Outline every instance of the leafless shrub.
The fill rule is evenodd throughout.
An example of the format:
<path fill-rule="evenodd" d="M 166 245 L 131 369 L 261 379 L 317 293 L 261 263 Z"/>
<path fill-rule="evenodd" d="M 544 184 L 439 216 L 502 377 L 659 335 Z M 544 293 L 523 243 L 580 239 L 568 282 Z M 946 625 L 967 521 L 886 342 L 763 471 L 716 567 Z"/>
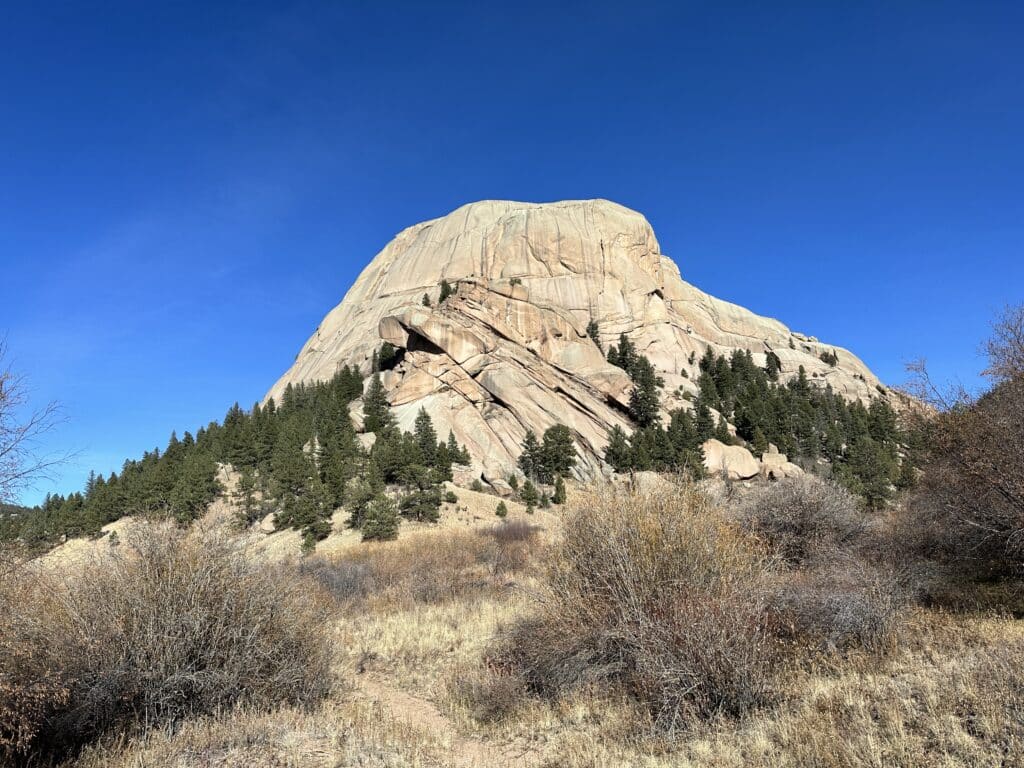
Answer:
<path fill-rule="evenodd" d="M 172 722 L 193 714 L 213 712 L 240 702 L 258 706 L 280 702 L 305 703 L 321 697 L 330 686 L 330 646 L 321 628 L 325 615 L 312 584 L 248 559 L 243 549 L 222 533 L 189 536 L 168 526 L 145 526 L 115 551 L 62 579 L 25 574 L 4 585 L 0 600 L 5 620 L 0 627 L 0 748 L 9 761 L 39 762 L 71 752 L 111 729 Z"/>
<path fill-rule="evenodd" d="M 527 684 L 521 675 L 505 666 L 480 669 L 460 670 L 453 680 L 451 694 L 467 709 L 474 720 L 483 723 L 492 723 L 506 719 L 520 709 L 527 697 Z"/>
<path fill-rule="evenodd" d="M 541 528 L 524 520 L 507 520 L 485 530 L 486 534 L 502 545 L 507 545 L 524 542 L 533 542 Z"/>
<path fill-rule="evenodd" d="M 778 624 L 792 641 L 805 645 L 811 645 L 828 652 L 844 652 L 855 648 L 875 653 L 890 651 L 894 646 L 903 611 L 908 601 L 903 585 L 895 572 L 885 567 L 871 564 L 852 553 L 835 550 L 821 553 L 803 569 L 791 571 L 783 576 L 771 599 L 772 606 L 778 617 Z"/>
<path fill-rule="evenodd" d="M 308 557 L 303 560 L 299 567 L 300 572 L 316 581 L 337 599 L 343 602 L 363 600 L 376 592 L 378 588 L 373 569 L 370 564 L 349 559 L 339 559 L 331 561 L 318 557 Z"/>
<path fill-rule="evenodd" d="M 521 520 L 506 521 L 488 528 L 484 535 L 492 539 L 491 543 L 484 551 L 484 561 L 492 575 L 497 576 L 521 572 L 526 569 L 539 546 L 538 535 L 541 528 Z"/>
<path fill-rule="evenodd" d="M 1009 381 L 1016 377 L 1024 376 L 1024 305 L 1006 307 L 993 325 L 992 335 L 985 345 L 985 352 L 989 362 L 984 374 L 997 382 Z"/>
<path fill-rule="evenodd" d="M 639 496 L 607 489 L 580 499 L 566 520 L 564 539 L 550 555 L 545 587 L 537 597 L 534 615 L 502 631 L 487 663 L 501 675 L 522 678 L 532 693 L 555 698 L 577 687 L 592 686 L 625 692 L 648 711 L 656 727 L 666 733 L 680 729 L 689 718 L 741 714 L 772 699 L 780 648 L 763 602 L 765 574 L 771 570 L 771 562 L 757 543 L 721 521 L 705 495 L 693 487 L 685 487 L 676 496 Z"/>
<path fill-rule="evenodd" d="M 736 515 L 742 527 L 765 540 L 773 551 L 790 563 L 802 563 L 820 550 L 850 547 L 863 535 L 867 526 L 867 519 L 857 498 L 840 486 L 812 475 L 805 475 L 786 479 L 752 490 L 736 506 Z"/>
<path fill-rule="evenodd" d="M 1024 372 L 999 381 L 991 390 L 976 399 L 963 394 L 937 402 L 940 411 L 920 419 L 917 427 L 923 442 L 922 458 L 923 474 L 905 506 L 905 513 L 896 526 L 895 535 L 912 546 L 914 555 L 952 567 L 964 581 L 1024 576 L 1024 444 Z M 918 376 L 928 382 L 926 372 L 919 368 Z"/>

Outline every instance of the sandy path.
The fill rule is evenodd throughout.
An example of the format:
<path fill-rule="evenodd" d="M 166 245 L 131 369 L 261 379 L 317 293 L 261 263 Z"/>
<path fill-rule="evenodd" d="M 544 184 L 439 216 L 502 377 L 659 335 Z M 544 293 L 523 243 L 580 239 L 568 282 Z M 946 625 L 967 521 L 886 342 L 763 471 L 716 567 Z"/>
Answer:
<path fill-rule="evenodd" d="M 377 703 L 392 714 L 395 719 L 407 723 L 414 728 L 434 734 L 449 744 L 451 749 L 445 765 L 455 768 L 492 768 L 496 766 L 505 766 L 509 768 L 527 768 L 540 764 L 541 755 L 529 747 L 521 748 L 511 745 L 492 745 L 474 738 L 462 736 L 452 722 L 430 701 L 413 695 L 395 687 L 377 677 L 363 675 L 356 678 L 357 689 L 362 696 Z"/>

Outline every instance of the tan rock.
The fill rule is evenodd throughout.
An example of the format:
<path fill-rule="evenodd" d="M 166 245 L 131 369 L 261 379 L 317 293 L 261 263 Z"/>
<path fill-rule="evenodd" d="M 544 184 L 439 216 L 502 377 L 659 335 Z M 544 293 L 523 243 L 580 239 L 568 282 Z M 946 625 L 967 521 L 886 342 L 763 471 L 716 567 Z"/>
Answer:
<path fill-rule="evenodd" d="M 766 479 L 780 479 L 799 475 L 803 474 L 803 470 L 797 465 L 788 461 L 786 454 L 782 454 L 777 452 L 773 453 L 769 452 L 762 455 L 761 462 L 761 474 Z"/>
<path fill-rule="evenodd" d="M 474 481 L 480 479 L 480 474 L 470 465 L 452 464 L 452 481 L 456 486 L 465 487 L 471 486 Z"/>
<path fill-rule="evenodd" d="M 727 445 L 715 439 L 711 439 L 703 443 L 705 469 L 711 474 L 724 477 L 730 480 L 746 480 L 757 476 L 761 470 L 761 465 L 746 448 L 741 446 Z"/>
<path fill-rule="evenodd" d="M 349 418 L 356 432 L 363 432 L 365 428 L 363 413 L 363 400 L 360 398 L 349 404 Z"/>
<path fill-rule="evenodd" d="M 665 407 L 680 406 L 667 394 L 681 386 L 692 393 L 697 369 L 688 360 L 710 346 L 720 353 L 749 349 L 762 363 L 769 349 L 780 357 L 783 380 L 803 365 L 816 384 L 828 384 L 845 396 L 864 400 L 876 394 L 877 378 L 850 352 L 792 332 L 782 324 L 706 294 L 681 279 L 677 266 L 661 252 L 653 230 L 641 214 L 605 200 L 542 204 L 490 201 L 469 204 L 443 217 L 415 225 L 397 235 L 367 266 L 339 305 L 330 312 L 268 395 L 278 397 L 289 382 L 328 380 L 341 365 L 354 363 L 368 374 L 373 353 L 384 340 L 406 351 L 400 363 L 381 377 L 398 422 L 408 430 L 421 406 L 428 410 L 441 437 L 451 431 L 473 456 L 473 472 L 500 480 L 513 470 L 527 428 L 539 433 L 555 423 L 565 423 L 573 433 L 580 456 L 578 475 L 599 475 L 608 429 L 617 425 L 629 432 L 633 426 L 624 414 L 632 384 L 624 372 L 608 363 L 585 329 L 595 319 L 605 348 L 625 332 L 666 379 Z M 422 307 L 423 293 L 436 297 L 442 279 L 456 287 L 456 293 L 439 306 Z M 817 357 L 824 349 L 837 351 L 839 363 L 833 369 Z M 349 410 L 354 424 L 361 430 L 361 404 Z"/>

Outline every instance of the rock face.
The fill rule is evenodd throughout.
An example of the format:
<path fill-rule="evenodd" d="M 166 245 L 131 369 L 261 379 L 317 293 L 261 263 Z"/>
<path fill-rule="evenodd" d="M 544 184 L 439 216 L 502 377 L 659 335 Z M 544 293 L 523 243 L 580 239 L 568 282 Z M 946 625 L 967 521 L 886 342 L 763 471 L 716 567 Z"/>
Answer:
<path fill-rule="evenodd" d="M 328 314 L 267 397 L 280 396 L 288 383 L 329 379 L 342 366 L 353 362 L 369 374 L 373 352 L 386 340 L 401 350 L 399 363 L 381 375 L 394 413 L 402 429 L 411 429 L 418 409 L 426 407 L 442 440 L 451 430 L 473 455 L 473 472 L 493 482 L 512 472 L 527 428 L 540 434 L 552 424 L 566 423 L 574 434 L 581 457 L 578 469 L 583 477 L 600 473 L 607 430 L 615 425 L 632 430 L 626 411 L 631 384 L 624 371 L 608 364 L 601 350 L 587 334 L 588 323 L 595 320 L 604 349 L 624 332 L 665 378 L 664 408 L 688 407 L 683 393 L 696 393 L 697 361 L 708 346 L 725 355 L 736 349 L 750 350 L 756 363 L 764 366 L 769 350 L 780 358 L 784 379 L 803 365 L 812 381 L 827 382 L 841 395 L 868 400 L 879 382 L 854 354 L 791 331 L 779 322 L 712 297 L 683 281 L 675 264 L 661 252 L 652 228 L 641 214 L 603 199 L 539 204 L 487 201 L 466 205 L 443 217 L 412 226 L 395 237 L 363 271 L 341 303 Z M 442 279 L 458 289 L 443 304 L 438 302 Z M 839 355 L 836 367 L 821 361 L 818 356 L 827 351 Z M 425 293 L 433 306 L 422 305 Z"/>

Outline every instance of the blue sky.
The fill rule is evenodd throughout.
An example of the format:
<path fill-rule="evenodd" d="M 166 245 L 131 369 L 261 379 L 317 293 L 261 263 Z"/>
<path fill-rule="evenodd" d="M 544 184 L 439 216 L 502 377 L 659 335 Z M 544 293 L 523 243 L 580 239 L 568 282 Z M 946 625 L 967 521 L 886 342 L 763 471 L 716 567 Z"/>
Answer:
<path fill-rule="evenodd" d="M 41 448 L 80 452 L 52 481 L 24 494 L 25 503 L 80 487 L 90 467 L 106 473 L 179 432 L 221 417 L 231 403 L 259 400 L 369 259 L 401 228 L 477 199 L 609 198 L 643 212 L 686 279 L 703 289 L 857 352 L 886 382 L 900 383 L 905 361 L 924 355 L 938 376 L 977 384 L 978 346 L 999 306 L 1024 300 L 1024 7 L 1016 3 L 294 3 L 27 3 L 7 7 L 0 33 L 0 322 L 16 368 L 29 376 L 36 401 L 60 400 L 69 418 Z"/>

